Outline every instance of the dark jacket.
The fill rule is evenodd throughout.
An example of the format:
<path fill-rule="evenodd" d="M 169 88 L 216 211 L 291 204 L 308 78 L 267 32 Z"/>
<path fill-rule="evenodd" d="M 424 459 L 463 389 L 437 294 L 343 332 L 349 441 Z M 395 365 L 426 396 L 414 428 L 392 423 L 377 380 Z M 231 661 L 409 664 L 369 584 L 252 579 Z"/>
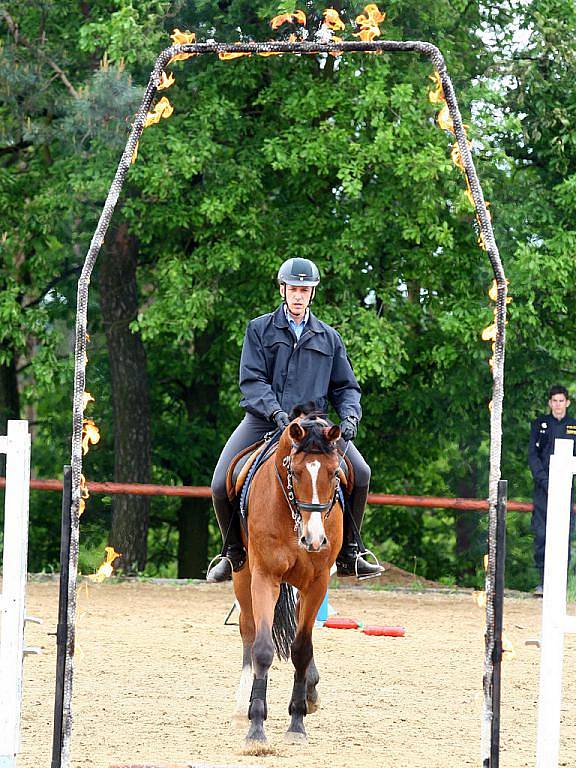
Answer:
<path fill-rule="evenodd" d="M 282 410 L 289 413 L 296 405 L 313 402 L 317 410 L 326 413 L 329 401 L 333 406 L 342 420 L 351 414 L 361 419 L 360 388 L 355 377 L 342 340 L 338 332 L 318 319 L 310 312 L 308 321 L 299 341 L 288 324 L 283 304 L 276 311 L 253 319 L 248 323 L 241 356 L 239 381 L 243 397 L 240 404 L 250 413 L 269 419 L 275 411 Z"/>
<path fill-rule="evenodd" d="M 554 443 L 556 438 L 576 440 L 576 419 L 565 416 L 562 420 L 558 420 L 551 414 L 544 416 L 539 416 L 532 422 L 529 446 L 529 465 L 536 485 L 547 491 L 548 485 L 548 477 L 550 457 L 554 452 Z"/>

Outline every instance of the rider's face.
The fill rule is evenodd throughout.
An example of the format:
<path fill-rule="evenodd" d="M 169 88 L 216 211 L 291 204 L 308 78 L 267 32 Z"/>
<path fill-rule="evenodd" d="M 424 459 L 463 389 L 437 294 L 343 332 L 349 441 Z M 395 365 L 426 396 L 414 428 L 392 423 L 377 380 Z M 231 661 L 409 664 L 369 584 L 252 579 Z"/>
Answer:
<path fill-rule="evenodd" d="M 552 414 L 557 420 L 561 420 L 565 417 L 567 410 L 571 402 L 562 394 L 557 394 L 552 396 L 549 400 L 548 404 L 550 408 Z"/>
<path fill-rule="evenodd" d="M 310 303 L 312 295 L 313 288 L 309 286 L 289 285 L 282 285 L 280 288 L 280 293 L 285 300 L 289 311 L 295 320 L 299 320 L 303 319 L 306 310 Z"/>

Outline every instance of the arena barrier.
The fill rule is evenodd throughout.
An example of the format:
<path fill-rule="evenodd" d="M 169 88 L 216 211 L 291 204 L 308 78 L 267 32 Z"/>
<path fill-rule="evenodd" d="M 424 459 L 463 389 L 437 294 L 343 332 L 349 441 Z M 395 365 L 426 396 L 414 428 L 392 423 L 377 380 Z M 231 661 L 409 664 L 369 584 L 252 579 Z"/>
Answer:
<path fill-rule="evenodd" d="M 0 453 L 6 454 L 6 479 L 3 552 L 2 590 L 0 603 L 0 768 L 15 768 L 20 742 L 20 729 L 23 661 L 24 653 L 31 649 L 24 649 L 25 603 L 25 593 L 27 568 L 29 496 L 30 454 L 31 443 L 27 420 L 13 420 L 8 422 L 7 436 L 0 436 Z"/>
<path fill-rule="evenodd" d="M 576 458 L 573 454 L 574 442 L 569 439 L 556 439 L 554 453 L 550 458 L 548 503 L 547 509 L 544 590 L 542 611 L 540 680 L 537 735 L 537 768 L 557 768 L 559 759 L 560 725 L 564 638 L 565 633 L 576 633 L 576 616 L 568 616 L 566 612 L 566 601 L 570 522 L 570 508 L 573 480 L 576 469 Z"/>

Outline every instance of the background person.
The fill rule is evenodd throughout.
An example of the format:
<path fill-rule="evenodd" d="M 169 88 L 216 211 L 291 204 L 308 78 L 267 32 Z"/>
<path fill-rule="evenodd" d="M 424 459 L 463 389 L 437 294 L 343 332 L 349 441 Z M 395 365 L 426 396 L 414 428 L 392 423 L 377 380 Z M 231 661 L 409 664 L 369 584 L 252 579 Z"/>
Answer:
<path fill-rule="evenodd" d="M 341 419 L 341 446 L 354 469 L 354 487 L 348 503 L 349 513 L 344 515 L 344 542 L 337 560 L 338 575 L 376 576 L 385 570 L 379 565 L 369 563 L 360 556 L 357 541 L 365 508 L 371 471 L 369 466 L 351 441 L 356 437 L 358 424 L 361 417 L 360 390 L 340 335 L 331 327 L 314 316 L 309 308 L 320 280 L 319 270 L 309 259 L 290 258 L 281 265 L 277 277 L 282 303 L 275 311 L 250 320 L 246 331 L 240 363 L 239 382 L 243 397 L 240 404 L 246 411 L 246 415 L 227 442 L 216 465 L 211 485 L 214 508 L 224 543 L 221 560 L 206 574 L 209 582 L 225 581 L 244 566 L 246 559 L 238 515 L 227 497 L 226 474 L 231 461 L 240 451 L 263 438 L 265 434 L 277 428 L 285 429 L 290 420 L 288 415 L 297 405 L 310 404 L 320 413 L 326 413 L 330 402 Z"/>
<path fill-rule="evenodd" d="M 543 591 L 546 535 L 546 522 L 548 495 L 549 465 L 551 455 L 554 451 L 555 438 L 576 439 L 576 420 L 567 416 L 567 410 L 570 404 L 567 388 L 556 384 L 549 391 L 548 405 L 550 410 L 548 415 L 538 417 L 532 422 L 529 446 L 529 464 L 534 481 L 533 506 L 531 525 L 534 537 L 534 561 L 539 574 L 539 582 L 533 593 L 541 597 Z M 571 499 L 571 520 L 570 531 L 572 535 L 574 517 Z"/>

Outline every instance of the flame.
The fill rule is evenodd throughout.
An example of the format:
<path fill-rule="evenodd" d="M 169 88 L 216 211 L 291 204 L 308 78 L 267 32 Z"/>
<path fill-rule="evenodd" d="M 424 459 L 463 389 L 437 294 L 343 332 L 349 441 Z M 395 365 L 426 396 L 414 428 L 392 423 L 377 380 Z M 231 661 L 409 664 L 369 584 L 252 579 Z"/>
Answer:
<path fill-rule="evenodd" d="M 445 102 L 437 116 L 437 120 L 439 127 L 450 132 L 454 135 L 454 128 L 453 121 L 450 115 L 449 109 L 447 103 Z"/>
<path fill-rule="evenodd" d="M 431 103 L 435 104 L 439 104 L 445 101 L 445 97 L 441 80 L 439 73 L 436 71 L 431 75 L 429 75 L 429 79 L 433 81 L 435 85 L 435 89 L 429 92 L 429 99 Z"/>
<path fill-rule="evenodd" d="M 252 55 L 247 52 L 220 52 L 217 57 L 221 60 L 231 60 L 243 57 L 249 57 Z"/>
<path fill-rule="evenodd" d="M 473 598 L 479 608 L 486 608 L 486 595 L 485 591 L 473 591 Z"/>
<path fill-rule="evenodd" d="M 85 503 L 90 495 L 87 486 L 85 477 L 82 473 L 80 476 L 80 494 L 81 496 L 79 508 L 79 518 L 85 510 Z"/>
<path fill-rule="evenodd" d="M 464 161 L 463 160 L 458 142 L 456 141 L 453 145 L 451 153 L 451 157 L 453 164 L 465 173 Z M 474 202 L 468 179 L 466 176 L 467 188 L 467 194 L 469 194 L 469 198 L 474 206 Z M 472 142 L 467 139 L 465 140 L 469 150 L 471 150 L 472 146 Z"/>
<path fill-rule="evenodd" d="M 386 17 L 386 13 L 381 12 L 376 4 L 368 4 L 364 9 L 365 15 L 360 15 L 356 17 L 356 23 L 360 25 L 360 26 L 374 24 L 378 25 L 384 21 Z"/>
<path fill-rule="evenodd" d="M 502 647 L 503 659 L 512 660 L 516 658 L 515 650 L 512 642 L 503 631 L 502 638 Z"/>
<path fill-rule="evenodd" d="M 483 329 L 481 337 L 483 341 L 495 341 L 496 337 L 497 328 L 496 323 L 492 323 Z"/>
<path fill-rule="evenodd" d="M 270 23 L 272 29 L 276 30 L 285 23 L 289 22 L 292 23 L 297 23 L 301 25 L 306 25 L 307 18 L 305 12 L 298 10 L 293 13 L 286 13 L 275 16 Z"/>
<path fill-rule="evenodd" d="M 82 436 L 82 445 L 83 455 L 86 455 L 89 449 L 90 444 L 93 445 L 97 444 L 100 440 L 100 435 L 99 430 L 92 419 L 87 419 L 83 419 Z"/>
<path fill-rule="evenodd" d="M 352 33 L 363 41 L 372 41 L 381 34 L 379 24 L 385 20 L 386 14 L 381 12 L 375 4 L 370 4 L 364 7 L 364 13 L 357 16 L 355 20 L 357 25 L 361 28 L 359 33 Z"/>
<path fill-rule="evenodd" d="M 187 31 L 183 32 L 176 28 L 171 36 L 173 43 L 178 45 L 196 43 L 196 33 Z M 198 54 L 194 53 L 180 53 L 175 55 L 169 60 L 168 65 L 176 61 L 186 60 Z"/>
<path fill-rule="evenodd" d="M 146 128 L 153 124 L 157 124 L 163 118 L 167 118 L 171 116 L 174 110 L 168 99 L 166 97 L 162 97 L 156 104 L 152 112 L 149 112 L 147 116 L 143 127 Z"/>
<path fill-rule="evenodd" d="M 182 53 L 176 54 L 168 61 L 167 65 L 169 65 L 177 61 L 187 60 L 188 59 L 197 55 L 199 54 L 194 53 L 188 53 L 184 52 Z"/>
<path fill-rule="evenodd" d="M 344 30 L 345 26 L 344 22 L 341 19 L 337 10 L 333 8 L 323 10 L 324 24 L 331 30 L 337 31 L 340 30 Z"/>
<path fill-rule="evenodd" d="M 494 322 L 489 325 L 482 330 L 481 337 L 483 341 L 488 341 L 492 342 L 491 348 L 492 354 L 488 362 L 492 372 L 494 371 L 496 343 L 495 345 L 497 333 L 497 307 L 494 307 L 493 312 Z M 488 291 L 489 298 L 495 303 L 497 300 L 497 283 L 494 278 Z M 512 301 L 512 296 L 506 296 L 506 305 Z M 506 278 L 506 284 L 509 285 L 509 280 Z"/>
<path fill-rule="evenodd" d="M 113 547 L 105 546 L 106 558 L 105 562 L 101 564 L 96 573 L 88 577 L 93 581 L 100 583 L 106 579 L 111 577 L 114 571 L 112 563 L 117 558 L 121 556 L 121 553 L 116 552 Z"/>
<path fill-rule="evenodd" d="M 477 242 L 480 248 L 484 250 L 487 250 L 487 248 L 484 236 L 481 230 L 479 230 L 479 233 L 477 238 Z"/>
<path fill-rule="evenodd" d="M 498 288 L 496 279 L 493 279 L 491 286 L 488 292 L 489 297 L 492 301 L 497 302 Z M 507 295 L 506 300 L 507 304 L 511 302 L 513 297 Z M 509 281 L 506 277 L 506 285 L 509 285 Z"/>
<path fill-rule="evenodd" d="M 178 45 L 185 44 L 196 43 L 196 34 L 187 30 L 184 33 L 177 28 L 175 28 L 172 35 L 170 36 L 174 44 Z"/>
<path fill-rule="evenodd" d="M 170 87 L 174 84 L 175 80 L 173 73 L 168 74 L 167 76 L 166 72 L 162 71 L 161 78 L 160 82 L 157 87 L 157 90 L 162 90 L 166 89 Z"/>
<path fill-rule="evenodd" d="M 95 402 L 95 398 L 88 392 L 84 390 L 83 397 L 83 403 L 82 410 L 84 411 L 86 408 L 89 402 Z"/>
<path fill-rule="evenodd" d="M 483 558 L 483 565 L 485 572 L 488 570 L 489 559 L 488 554 L 485 554 Z"/>
<path fill-rule="evenodd" d="M 137 141 L 135 146 L 133 154 L 131 160 L 131 164 L 133 164 L 136 162 L 138 155 L 139 141 Z"/>

